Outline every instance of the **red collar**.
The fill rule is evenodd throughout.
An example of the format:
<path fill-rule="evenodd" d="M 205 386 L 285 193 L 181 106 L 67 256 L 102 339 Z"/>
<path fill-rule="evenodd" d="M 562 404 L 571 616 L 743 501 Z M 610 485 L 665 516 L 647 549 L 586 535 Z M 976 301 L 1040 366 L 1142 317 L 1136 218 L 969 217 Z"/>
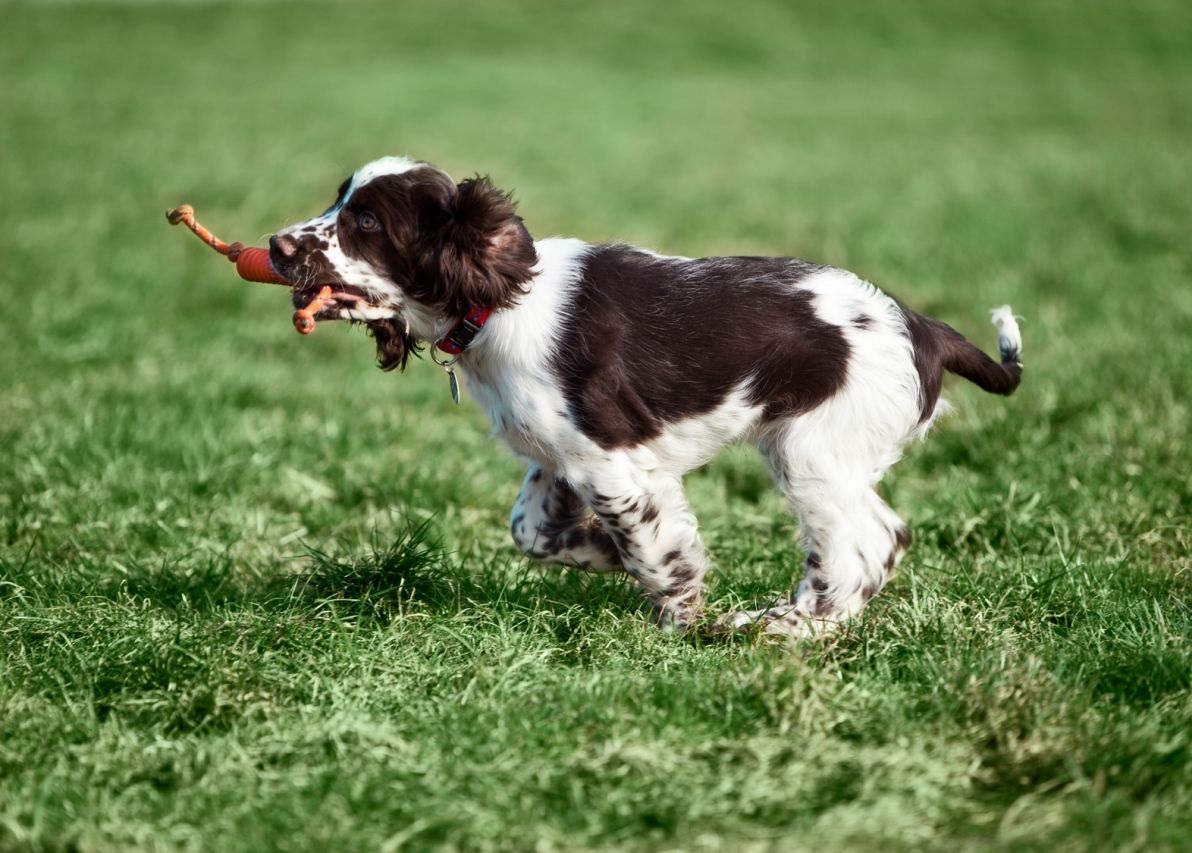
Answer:
<path fill-rule="evenodd" d="M 492 312 L 490 308 L 479 306 L 472 306 L 462 320 L 457 324 L 435 344 L 436 348 L 449 355 L 458 356 L 470 345 L 489 319 Z"/>

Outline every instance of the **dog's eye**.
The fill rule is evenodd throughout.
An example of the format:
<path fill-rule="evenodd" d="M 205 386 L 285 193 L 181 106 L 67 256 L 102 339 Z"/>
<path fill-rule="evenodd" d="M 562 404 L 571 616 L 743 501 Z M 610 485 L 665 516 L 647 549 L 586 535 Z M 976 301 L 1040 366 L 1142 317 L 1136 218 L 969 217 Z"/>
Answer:
<path fill-rule="evenodd" d="M 359 227 L 364 231 L 369 232 L 375 232 L 380 230 L 380 225 L 375 216 L 368 212 L 363 212 L 358 215 L 357 219 Z"/>

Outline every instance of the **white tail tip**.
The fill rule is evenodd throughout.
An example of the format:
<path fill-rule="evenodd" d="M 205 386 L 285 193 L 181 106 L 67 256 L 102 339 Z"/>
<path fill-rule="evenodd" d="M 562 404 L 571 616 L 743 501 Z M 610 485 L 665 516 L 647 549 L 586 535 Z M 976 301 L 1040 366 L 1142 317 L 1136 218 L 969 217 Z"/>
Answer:
<path fill-rule="evenodd" d="M 1010 360 L 1020 360 L 1022 352 L 1022 339 L 1016 318 L 1008 304 L 991 310 L 991 320 L 998 330 L 998 342 L 999 352 L 1003 361 Z"/>

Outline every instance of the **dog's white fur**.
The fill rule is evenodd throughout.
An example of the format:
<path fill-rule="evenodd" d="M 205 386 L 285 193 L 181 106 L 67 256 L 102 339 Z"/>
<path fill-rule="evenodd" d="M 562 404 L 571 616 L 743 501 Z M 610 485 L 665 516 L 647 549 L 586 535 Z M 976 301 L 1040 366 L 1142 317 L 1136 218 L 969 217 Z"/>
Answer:
<path fill-rule="evenodd" d="M 710 412 L 668 424 L 662 434 L 635 446 L 608 450 L 576 428 L 552 365 L 561 318 L 569 308 L 590 245 L 576 239 L 546 239 L 535 242 L 539 260 L 527 292 L 510 308 L 496 312 L 458 362 L 472 396 L 489 417 L 496 435 L 530 467 L 513 513 L 513 538 L 524 551 L 557 563 L 594 569 L 626 569 L 648 593 L 663 623 L 692 624 L 708 562 L 682 487 L 682 477 L 728 443 L 746 440 L 760 448 L 778 485 L 800 519 L 809 560 L 806 575 L 791 598 L 763 610 L 731 614 L 719 624 L 740 628 L 757 620 L 770 631 L 801 634 L 854 616 L 885 583 L 907 544 L 906 526 L 873 489 L 908 441 L 926 432 L 941 406 L 924 419 L 920 407 L 920 379 L 904 313 L 890 297 L 849 272 L 826 268 L 791 285 L 813 294 L 814 311 L 821 320 L 843 330 L 852 351 L 843 388 L 809 412 L 776 419 L 763 419 L 763 406 L 749 401 L 747 376 Z M 331 224 L 355 191 L 378 177 L 431 167 L 402 158 L 384 158 L 357 171 L 340 206 L 282 233 L 314 232 L 329 244 L 325 254 L 339 276 L 375 297 L 374 305 L 342 310 L 341 317 L 357 319 L 400 314 L 416 338 L 434 343 L 457 321 L 413 300 L 380 271 L 343 253 Z M 619 529 L 619 564 L 595 538 L 574 537 L 572 545 L 541 553 L 542 535 L 554 521 L 550 508 L 567 486 L 598 515 L 604 527 Z M 1008 307 L 995 313 L 1003 352 L 1021 352 L 1021 337 Z M 676 554 L 691 582 L 675 586 L 671 567 Z M 862 332 L 848 322 L 860 314 L 872 319 Z"/>

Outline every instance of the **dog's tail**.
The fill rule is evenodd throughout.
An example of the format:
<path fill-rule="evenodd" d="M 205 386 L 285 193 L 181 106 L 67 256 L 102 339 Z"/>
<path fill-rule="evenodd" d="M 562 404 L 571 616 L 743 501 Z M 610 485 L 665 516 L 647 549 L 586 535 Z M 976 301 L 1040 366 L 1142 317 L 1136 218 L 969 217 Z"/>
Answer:
<path fill-rule="evenodd" d="M 914 351 L 915 364 L 921 378 L 921 402 L 923 419 L 926 423 L 935 412 L 942 379 L 942 371 L 946 370 L 969 380 L 987 392 L 1005 395 L 1013 393 L 1020 384 L 1023 369 L 1021 332 L 1009 305 L 992 310 L 992 321 L 998 330 L 999 362 L 992 359 L 953 328 L 937 320 L 921 315 L 902 306 Z"/>
<path fill-rule="evenodd" d="M 998 330 L 998 343 L 1000 363 L 995 361 L 953 329 L 945 326 L 950 335 L 942 336 L 942 364 L 945 369 L 970 381 L 987 392 L 1005 395 L 1012 394 L 1020 384 L 1023 369 L 1022 360 L 1022 342 L 1020 330 L 1010 307 L 1005 305 L 991 311 L 992 322 Z"/>
<path fill-rule="evenodd" d="M 1000 362 L 996 362 L 957 331 L 943 323 L 929 319 L 939 351 L 940 363 L 943 368 L 972 382 L 987 392 L 1004 395 L 1011 395 L 1020 384 L 1022 372 L 1022 339 L 1018 325 L 1010 307 L 1005 305 L 991 311 L 992 322 L 998 330 L 998 343 Z"/>

